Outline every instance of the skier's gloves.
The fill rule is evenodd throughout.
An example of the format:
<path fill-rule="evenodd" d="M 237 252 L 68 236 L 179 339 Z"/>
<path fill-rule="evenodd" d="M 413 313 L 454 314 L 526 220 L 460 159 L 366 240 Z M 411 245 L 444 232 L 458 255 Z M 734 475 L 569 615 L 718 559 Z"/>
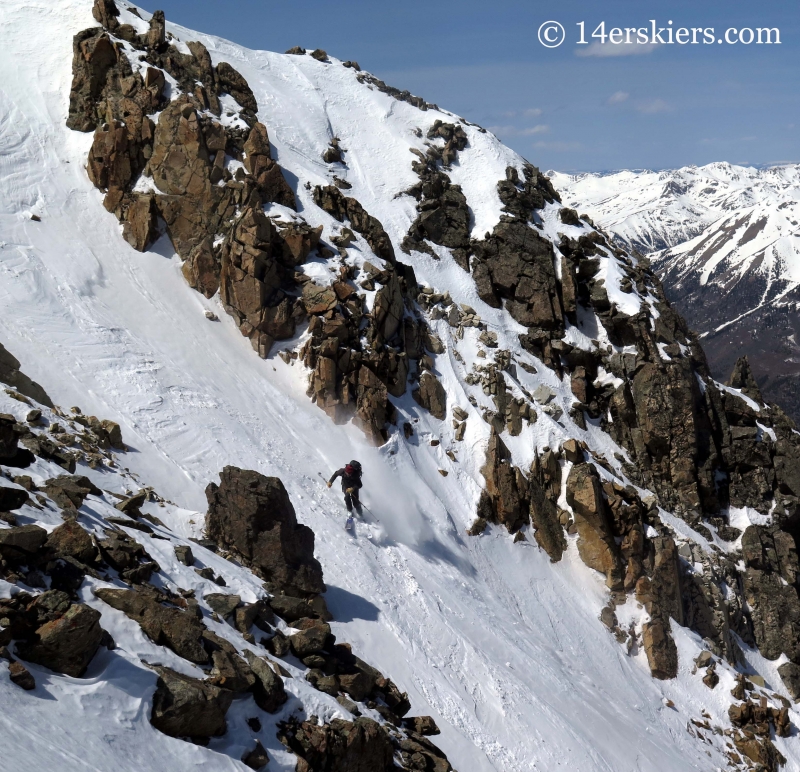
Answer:
<path fill-rule="evenodd" d="M 328 482 L 326 483 L 328 488 L 331 488 L 332 486 L 331 482 Z"/>
<path fill-rule="evenodd" d="M 354 488 L 348 488 L 347 490 L 346 488 L 346 493 L 351 494 L 354 492 Z"/>

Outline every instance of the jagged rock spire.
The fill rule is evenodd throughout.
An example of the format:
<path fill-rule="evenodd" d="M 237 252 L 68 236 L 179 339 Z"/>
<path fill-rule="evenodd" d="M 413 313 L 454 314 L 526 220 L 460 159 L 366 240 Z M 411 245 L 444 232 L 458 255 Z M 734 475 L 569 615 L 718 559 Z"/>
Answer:
<path fill-rule="evenodd" d="M 740 389 L 746 395 L 759 402 L 763 402 L 763 397 L 754 376 L 747 356 L 742 356 L 737 360 L 727 385 L 733 388 Z"/>

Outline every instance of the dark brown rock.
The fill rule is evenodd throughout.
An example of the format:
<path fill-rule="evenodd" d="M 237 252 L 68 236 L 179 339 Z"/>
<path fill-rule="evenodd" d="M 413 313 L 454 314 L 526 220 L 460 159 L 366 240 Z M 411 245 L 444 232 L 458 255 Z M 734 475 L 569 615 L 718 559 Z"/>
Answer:
<path fill-rule="evenodd" d="M 276 713 L 288 699 L 281 676 L 276 673 L 271 663 L 265 658 L 259 657 L 249 650 L 245 650 L 244 655 L 256 679 L 252 689 L 256 704 L 263 710 L 269 713 Z"/>
<path fill-rule="evenodd" d="M 97 549 L 89 533 L 74 519 L 70 519 L 54 529 L 47 537 L 44 547 L 44 551 L 50 561 L 68 557 L 88 565 L 94 563 L 97 558 Z"/>
<path fill-rule="evenodd" d="M 22 507 L 28 500 L 28 494 L 23 488 L 13 488 L 6 486 L 0 484 L 0 511 L 4 511 L 8 512 Z"/>
<path fill-rule="evenodd" d="M 302 626 L 300 631 L 289 636 L 289 643 L 292 651 L 299 659 L 323 651 L 331 637 L 331 629 L 328 624 L 320 620 L 298 620 L 295 625 Z"/>
<path fill-rule="evenodd" d="M 21 394 L 51 408 L 53 403 L 43 388 L 37 383 L 33 381 L 21 371 L 21 363 L 0 343 L 0 381 L 14 389 Z M 6 446 L 8 442 L 10 446 L 11 433 L 4 439 L 4 432 L 0 427 L 0 462 L 7 463 L 3 459 L 13 456 L 10 447 Z"/>
<path fill-rule="evenodd" d="M 17 653 L 22 659 L 42 665 L 54 671 L 75 677 L 81 677 L 100 645 L 104 632 L 99 623 L 100 613 L 86 605 L 74 603 L 70 605 L 63 614 L 57 616 L 36 629 L 33 638 L 23 643 L 17 643 Z"/>
<path fill-rule="evenodd" d="M 25 525 L 0 530 L 0 556 L 5 560 L 11 563 L 24 563 L 35 556 L 43 545 L 47 537 L 47 532 L 41 527 L 34 525 Z"/>
<path fill-rule="evenodd" d="M 47 480 L 42 490 L 62 509 L 75 510 L 81 507 L 88 495 L 102 496 L 102 491 L 98 488 L 85 476 L 69 475 L 63 475 Z"/>
<path fill-rule="evenodd" d="M 129 590 L 106 588 L 95 589 L 95 595 L 114 608 L 124 613 L 139 624 L 147 636 L 156 644 L 163 645 L 193 663 L 204 664 L 209 661 L 209 656 L 202 644 L 202 636 L 205 629 L 201 621 L 191 613 L 177 608 L 162 605 L 155 594 L 143 589 Z"/>
<path fill-rule="evenodd" d="M 276 591 L 281 590 L 295 596 L 325 592 L 321 566 L 314 556 L 314 535 L 310 528 L 297 523 L 295 513 L 282 482 L 277 478 L 268 478 L 254 471 L 243 470 L 230 466 L 224 468 L 220 476 L 220 485 L 210 484 L 206 490 L 209 507 L 206 523 L 207 535 L 219 544 L 236 552 L 261 573 Z"/>
<path fill-rule="evenodd" d="M 226 714 L 232 701 L 233 693 L 212 684 L 176 672 L 163 666 L 156 669 L 159 676 L 154 696 L 150 720 L 152 725 L 161 732 L 174 737 L 185 737 L 198 742 L 206 742 L 209 737 L 224 735 L 227 729 Z"/>
<path fill-rule="evenodd" d="M 642 633 L 642 641 L 652 676 L 658 679 L 665 680 L 677 677 L 678 661 L 677 648 L 670 633 L 668 624 L 659 619 L 643 624 Z"/>
<path fill-rule="evenodd" d="M 12 682 L 21 688 L 28 691 L 35 689 L 36 685 L 33 675 L 18 661 L 14 661 L 9 664 L 9 677 Z"/>
<path fill-rule="evenodd" d="M 493 427 L 487 450 L 485 463 L 481 470 L 486 482 L 486 487 L 481 496 L 478 507 L 478 516 L 485 521 L 502 523 L 512 533 L 518 531 L 521 526 L 527 522 L 530 515 L 530 507 L 527 497 L 528 484 L 521 472 L 511 464 L 511 455 Z"/>
<path fill-rule="evenodd" d="M 255 747 L 245 753 L 242 757 L 242 762 L 251 769 L 255 770 L 259 770 L 266 766 L 269 762 L 269 756 L 260 741 L 256 740 Z"/>
<path fill-rule="evenodd" d="M 573 466 L 568 476 L 566 496 L 567 501 L 572 507 L 579 536 L 578 543 L 579 554 L 586 565 L 606 575 L 606 583 L 612 589 L 621 589 L 623 577 L 618 549 L 615 540 L 607 504 L 604 498 L 599 476 L 592 465 L 584 463 Z"/>
<path fill-rule="evenodd" d="M 319 725 L 314 722 L 304 722 L 298 725 L 287 727 L 281 738 L 298 757 L 297 772 L 311 772 L 318 769 L 324 769 L 333 772 L 390 772 L 396 768 L 393 762 L 394 750 L 387 730 L 371 719 L 361 717 L 351 723 L 336 718 L 329 724 Z"/>

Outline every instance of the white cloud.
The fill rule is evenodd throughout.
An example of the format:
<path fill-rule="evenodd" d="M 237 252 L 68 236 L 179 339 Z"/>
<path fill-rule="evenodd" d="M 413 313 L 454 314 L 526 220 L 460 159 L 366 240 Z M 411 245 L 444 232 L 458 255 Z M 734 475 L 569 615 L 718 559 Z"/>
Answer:
<path fill-rule="evenodd" d="M 627 92 L 621 91 L 617 91 L 608 98 L 607 104 L 611 105 L 620 104 L 624 102 L 629 98 L 630 94 Z"/>
<path fill-rule="evenodd" d="M 488 130 L 498 136 L 510 137 L 513 136 L 530 136 L 549 132 L 549 125 L 539 124 L 532 127 L 521 128 L 509 125 L 488 126 Z"/>
<path fill-rule="evenodd" d="M 542 114 L 542 110 L 539 108 L 529 108 L 524 111 L 523 114 L 526 117 L 536 117 Z"/>
<path fill-rule="evenodd" d="M 575 54 L 580 57 L 612 57 L 649 54 L 657 48 L 658 44 L 647 43 L 645 44 L 621 44 L 601 43 L 596 41 L 585 47 L 575 49 Z"/>
<path fill-rule="evenodd" d="M 663 99 L 657 98 L 649 100 L 644 100 L 636 104 L 636 110 L 645 114 L 654 114 L 669 111 L 670 107 Z"/>
<path fill-rule="evenodd" d="M 578 150 L 584 148 L 580 142 L 571 142 L 555 141 L 551 142 L 539 141 L 532 146 L 537 149 L 544 149 L 559 152 L 564 152 Z"/>

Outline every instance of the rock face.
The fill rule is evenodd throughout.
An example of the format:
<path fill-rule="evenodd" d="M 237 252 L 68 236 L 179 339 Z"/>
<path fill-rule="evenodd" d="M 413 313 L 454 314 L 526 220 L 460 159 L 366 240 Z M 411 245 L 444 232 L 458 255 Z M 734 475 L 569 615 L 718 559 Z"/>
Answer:
<path fill-rule="evenodd" d="M 206 490 L 209 508 L 206 520 L 206 528 L 208 537 L 238 554 L 267 580 L 273 591 L 301 597 L 325 592 L 320 563 L 314 558 L 314 534 L 308 527 L 297 523 L 295 512 L 282 482 L 277 478 L 268 478 L 256 472 L 228 466 L 221 472 L 219 485 L 211 483 Z"/>
<path fill-rule="evenodd" d="M 233 698 L 233 693 L 208 683 L 176 672 L 161 666 L 157 671 L 159 676 L 153 702 L 150 720 L 154 727 L 165 734 L 175 737 L 187 737 L 196 742 L 207 742 L 210 737 L 223 735 L 227 730 L 226 715 Z"/>
<path fill-rule="evenodd" d="M 796 588 L 798 572 L 798 561 L 795 542 L 791 535 L 774 527 L 768 528 L 754 525 L 747 528 L 742 537 L 742 552 L 747 568 L 743 578 L 744 592 L 750 612 L 755 640 L 762 655 L 768 659 L 775 660 L 784 652 L 794 663 L 800 664 L 800 601 Z"/>

